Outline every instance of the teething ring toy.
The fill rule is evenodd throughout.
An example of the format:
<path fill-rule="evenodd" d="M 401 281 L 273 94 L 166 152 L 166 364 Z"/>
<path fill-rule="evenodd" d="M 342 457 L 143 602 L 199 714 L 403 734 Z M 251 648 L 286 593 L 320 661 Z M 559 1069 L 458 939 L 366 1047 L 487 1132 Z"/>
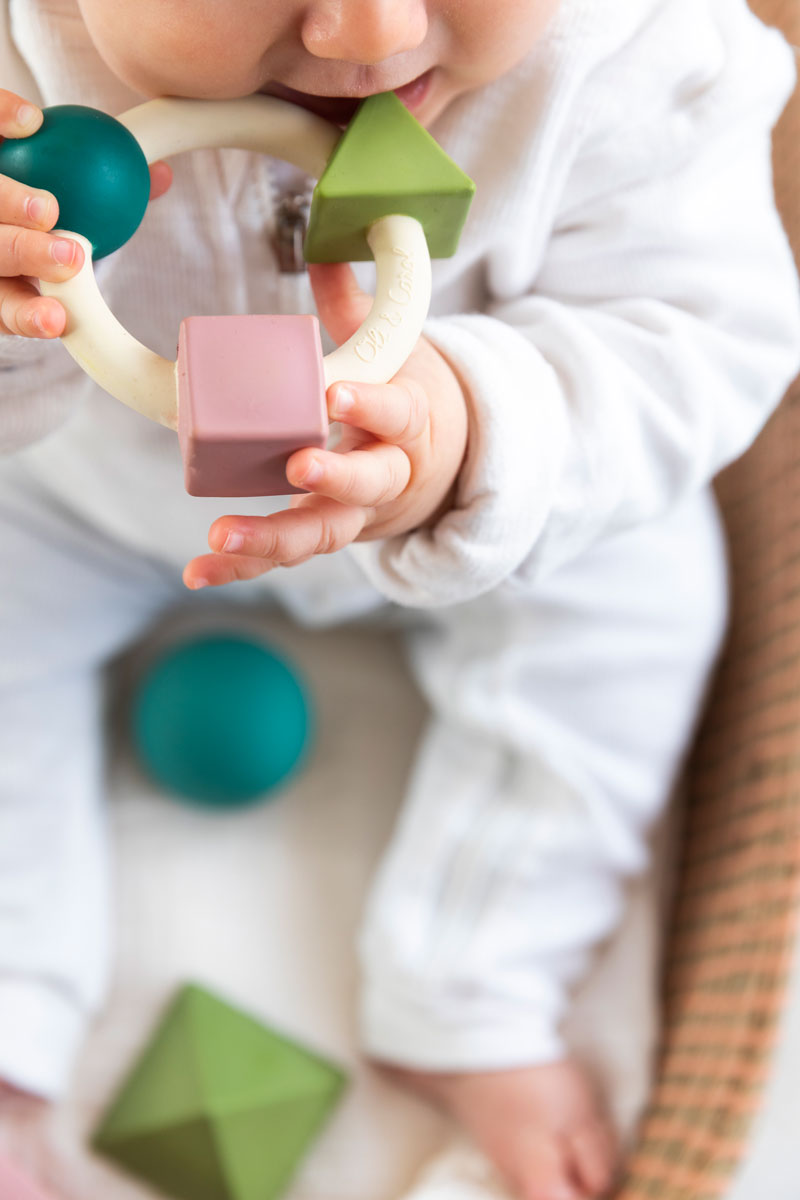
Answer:
<path fill-rule="evenodd" d="M 287 495 L 286 460 L 300 446 L 325 446 L 328 433 L 326 390 L 335 381 L 385 383 L 399 371 L 419 339 L 431 299 L 431 256 L 453 254 L 475 188 L 391 92 L 365 100 L 344 134 L 338 126 L 287 102 L 260 94 L 233 100 L 158 99 L 144 103 L 117 118 L 80 106 L 46 107 L 44 124 L 31 138 L 5 141 L 0 147 L 0 173 L 54 192 L 61 206 L 58 233 L 82 243 L 86 261 L 76 276 L 61 284 L 40 281 L 41 294 L 58 297 L 68 313 L 62 341 L 73 358 L 94 381 L 123 403 L 178 433 L 184 462 L 186 491 L 195 496 Z M 374 302 L 366 320 L 346 343 L 323 358 L 318 321 L 315 316 L 241 315 L 187 317 L 180 325 L 177 361 L 165 359 L 135 339 L 109 310 L 95 279 L 93 262 L 127 241 L 142 221 L 150 193 L 149 163 L 189 150 L 216 147 L 241 148 L 283 158 L 317 180 L 304 250 L 307 261 L 341 261 L 374 258 L 377 279 Z M 84 159 L 91 188 L 74 164 L 79 151 Z"/>

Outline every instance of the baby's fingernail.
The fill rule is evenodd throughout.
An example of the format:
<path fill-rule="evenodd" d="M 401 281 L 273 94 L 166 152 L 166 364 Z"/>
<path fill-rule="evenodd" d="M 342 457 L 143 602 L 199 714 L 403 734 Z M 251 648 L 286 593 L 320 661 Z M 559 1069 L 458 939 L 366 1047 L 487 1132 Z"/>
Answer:
<path fill-rule="evenodd" d="M 235 553 L 241 550 L 245 543 L 245 538 L 243 534 L 235 532 L 229 532 L 226 537 L 222 547 L 222 552 Z"/>
<path fill-rule="evenodd" d="M 43 223 L 47 218 L 50 208 L 50 202 L 49 198 L 40 196 L 30 196 L 26 202 L 27 213 L 30 219 L 37 223 Z"/>
<path fill-rule="evenodd" d="M 318 460 L 312 459 L 304 474 L 302 475 L 301 482 L 305 484 L 314 484 L 320 481 L 323 474 L 323 468 Z"/>
<path fill-rule="evenodd" d="M 28 104 L 23 104 L 17 109 L 16 116 L 16 123 L 20 129 L 25 130 L 38 124 L 41 111 L 33 106 Z"/>
<path fill-rule="evenodd" d="M 62 239 L 60 240 L 56 239 L 51 244 L 51 250 L 52 256 L 60 265 L 70 266 L 73 264 L 77 250 L 77 243 Z"/>
<path fill-rule="evenodd" d="M 209 580 L 205 578 L 197 578 L 188 582 L 192 590 L 197 590 L 209 586 Z"/>
<path fill-rule="evenodd" d="M 355 402 L 355 396 L 349 389 L 340 387 L 335 394 L 334 405 L 334 415 L 344 415 L 350 411 L 354 406 Z"/>

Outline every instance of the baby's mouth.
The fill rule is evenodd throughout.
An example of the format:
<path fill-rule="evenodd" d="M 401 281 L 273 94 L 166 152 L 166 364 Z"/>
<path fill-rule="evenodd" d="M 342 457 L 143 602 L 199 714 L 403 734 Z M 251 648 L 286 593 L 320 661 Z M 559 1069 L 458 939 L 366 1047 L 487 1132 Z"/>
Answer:
<path fill-rule="evenodd" d="M 323 118 L 343 127 L 349 123 L 364 98 L 331 97 L 304 93 L 277 82 L 270 82 L 260 89 L 262 93 L 292 102 Z M 424 99 L 429 87 L 432 70 L 424 74 L 395 90 L 399 98 L 412 111 L 419 107 Z"/>
<path fill-rule="evenodd" d="M 339 125 L 348 124 L 361 102 L 361 98 L 329 97 L 309 94 L 298 91 L 275 82 L 271 82 L 260 89 L 262 93 L 291 102 L 327 120 Z"/>

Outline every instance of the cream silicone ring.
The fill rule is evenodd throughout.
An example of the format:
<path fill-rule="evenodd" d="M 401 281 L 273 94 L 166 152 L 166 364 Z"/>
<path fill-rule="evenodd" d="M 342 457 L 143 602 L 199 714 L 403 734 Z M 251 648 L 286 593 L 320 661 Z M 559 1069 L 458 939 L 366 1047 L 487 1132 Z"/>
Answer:
<path fill-rule="evenodd" d="M 342 133 L 338 127 L 292 104 L 270 97 L 258 95 L 235 100 L 213 101 L 178 99 L 159 99 L 146 102 L 117 118 L 137 139 L 148 162 L 194 149 L 219 147 L 248 149 L 283 158 L 318 179 Z M 414 348 L 426 319 L 431 297 L 431 263 L 426 238 L 419 221 L 399 213 L 381 218 L 370 227 L 367 237 L 376 265 L 376 293 L 369 315 L 348 342 L 324 358 L 325 387 L 339 380 L 384 384 L 396 374 Z M 62 341 L 73 358 L 98 385 L 139 413 L 170 428 L 178 429 L 177 363 L 155 353 L 131 335 L 108 308 L 94 277 L 91 244 L 82 236 L 66 229 L 52 231 L 80 242 L 84 250 L 85 264 L 74 278 L 59 284 L 40 281 L 41 293 L 59 298 L 68 314 Z"/>

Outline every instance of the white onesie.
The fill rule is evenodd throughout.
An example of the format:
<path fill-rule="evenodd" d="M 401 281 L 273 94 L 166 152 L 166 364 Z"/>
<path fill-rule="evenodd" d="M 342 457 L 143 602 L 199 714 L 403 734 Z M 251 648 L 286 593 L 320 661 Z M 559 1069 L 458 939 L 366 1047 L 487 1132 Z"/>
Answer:
<path fill-rule="evenodd" d="M 567 0 L 541 44 L 508 76 L 455 102 L 431 131 L 478 185 L 475 203 L 457 256 L 435 264 L 433 309 L 425 333 L 457 365 L 475 400 L 467 454 L 453 508 L 434 529 L 353 548 L 230 590 L 232 601 L 279 602 L 304 623 L 321 625 L 383 610 L 406 631 L 412 665 L 433 710 L 404 811 L 369 903 L 363 937 L 365 1046 L 379 1057 L 435 1069 L 498 1068 L 556 1058 L 569 990 L 620 916 L 624 880 L 647 863 L 647 831 L 664 806 L 687 746 L 724 625 L 726 598 L 723 541 L 707 483 L 754 439 L 800 363 L 797 274 L 772 200 L 769 134 L 795 79 L 792 54 L 739 0 Z M 63 1088 L 86 1020 L 102 1000 L 108 966 L 106 868 L 102 815 L 101 670 L 107 661 L 182 597 L 181 567 L 205 548 L 208 525 L 232 504 L 185 495 L 175 436 L 119 405 L 78 372 L 61 345 L 7 338 L 0 345 L 0 709 L 0 1076 L 52 1096 Z M 173 161 L 174 182 L 129 244 L 98 265 L 97 279 L 112 309 L 138 338 L 172 359 L 181 318 L 193 314 L 314 311 L 307 276 L 279 276 L 270 240 L 278 167 L 264 156 L 237 151 L 202 151 Z M 30 73 L 43 103 L 85 103 L 118 114 L 144 99 L 115 80 L 90 43 L 75 0 L 10 0 L 1 85 L 31 97 Z M 268 512 L 280 501 L 235 501 L 238 512 Z"/>

